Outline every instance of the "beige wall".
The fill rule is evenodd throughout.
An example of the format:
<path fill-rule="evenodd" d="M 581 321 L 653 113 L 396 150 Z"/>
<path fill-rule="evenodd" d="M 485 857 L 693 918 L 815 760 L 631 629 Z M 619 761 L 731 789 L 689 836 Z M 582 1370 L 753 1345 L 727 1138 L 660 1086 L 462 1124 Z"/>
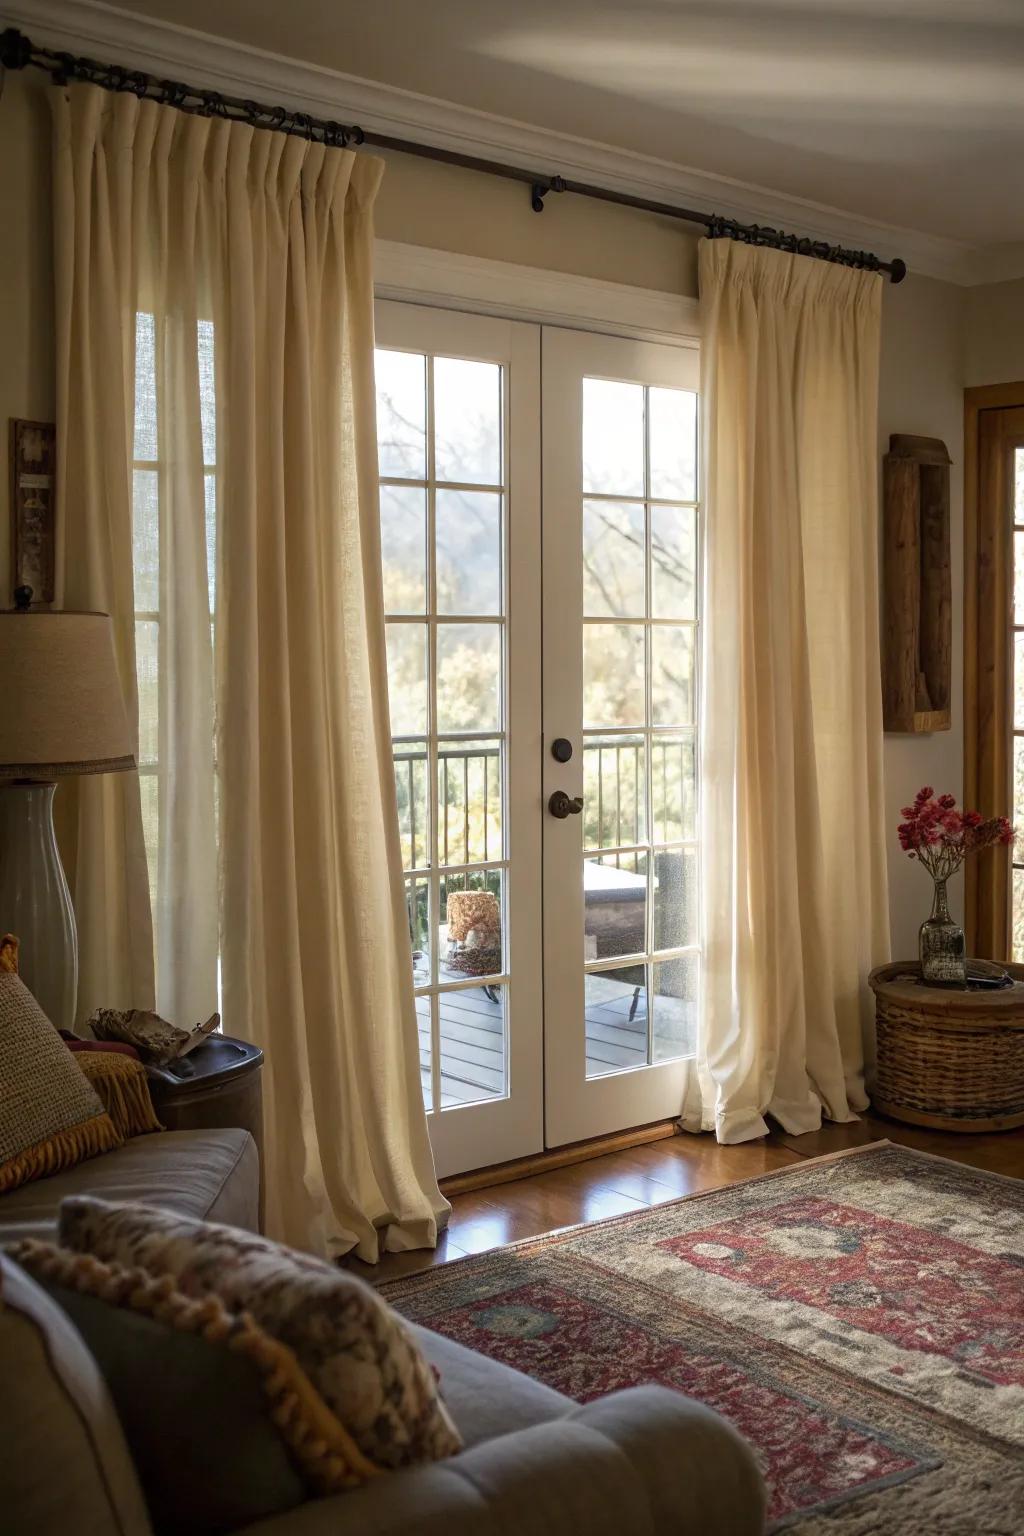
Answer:
<path fill-rule="evenodd" d="M 376 229 L 382 238 L 617 282 L 662 291 L 696 295 L 696 231 L 682 222 L 566 194 L 549 194 L 543 214 L 533 213 L 527 185 L 399 154 L 386 155 L 387 167 L 376 207 Z"/>
<path fill-rule="evenodd" d="M 976 386 L 1024 381 L 1024 279 L 967 290 L 965 331 L 966 353 L 965 385 Z"/>
<path fill-rule="evenodd" d="M 401 155 L 390 155 L 377 210 L 377 229 L 384 238 L 689 295 L 696 293 L 696 234 L 675 221 L 569 196 L 550 196 L 544 214 L 531 213 L 526 186 Z M 960 575 L 962 566 L 960 478 L 963 353 L 961 332 L 962 290 L 912 276 L 902 286 L 885 291 L 880 417 L 882 445 L 891 431 L 916 432 L 944 438 L 953 457 L 954 589 L 954 730 L 930 737 L 886 737 L 885 750 L 894 944 L 897 955 L 912 955 L 928 892 L 923 875 L 896 849 L 894 827 L 898 809 L 925 780 L 959 793 L 962 781 Z M 6 417 L 16 415 L 53 419 L 50 225 L 48 208 L 49 142 L 45 90 L 38 77 L 10 75 L 0 99 L 0 312 L 0 423 L 6 488 Z M 0 590 L 8 602 L 8 539 L 0 538 Z"/>
<path fill-rule="evenodd" d="M 951 455 L 952 657 L 952 729 L 924 736 L 886 734 L 884 747 L 893 957 L 912 958 L 917 952 L 917 928 L 927 912 L 931 892 L 926 874 L 898 848 L 895 832 L 900 810 L 925 783 L 961 796 L 963 781 L 962 660 L 962 573 L 963 569 L 962 474 L 963 289 L 912 275 L 899 287 L 887 286 L 884 297 L 879 419 L 880 454 L 887 449 L 890 434 L 898 432 L 938 437 L 945 442 Z M 960 878 L 950 890 L 954 912 L 962 914 L 962 891 Z"/>

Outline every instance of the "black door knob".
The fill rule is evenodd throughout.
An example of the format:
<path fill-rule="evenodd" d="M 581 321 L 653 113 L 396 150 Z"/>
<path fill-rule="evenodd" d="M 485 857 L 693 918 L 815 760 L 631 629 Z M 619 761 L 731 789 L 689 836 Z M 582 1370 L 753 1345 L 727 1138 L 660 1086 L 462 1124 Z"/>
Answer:
<path fill-rule="evenodd" d="M 566 738 L 556 738 L 551 744 L 551 753 L 555 760 L 564 764 L 571 760 L 573 753 L 572 743 Z"/>
<path fill-rule="evenodd" d="M 548 803 L 550 814 L 558 819 L 564 819 L 571 815 L 579 815 L 583 808 L 583 797 L 570 797 L 565 791 L 557 790 L 551 796 Z"/>

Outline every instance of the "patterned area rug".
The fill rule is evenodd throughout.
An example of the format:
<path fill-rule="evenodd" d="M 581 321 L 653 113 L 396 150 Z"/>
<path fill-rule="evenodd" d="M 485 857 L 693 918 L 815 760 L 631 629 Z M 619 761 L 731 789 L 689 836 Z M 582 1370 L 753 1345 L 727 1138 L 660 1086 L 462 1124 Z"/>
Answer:
<path fill-rule="evenodd" d="M 383 1287 L 388 1299 L 409 1317 L 582 1401 L 643 1382 L 660 1382 L 700 1400 L 731 1419 L 757 1452 L 770 1491 L 770 1530 L 809 1536 L 1015 1536 L 1024 1531 L 1024 1184 L 882 1142 L 854 1152 L 812 1161 L 739 1185 L 460 1260 Z"/>

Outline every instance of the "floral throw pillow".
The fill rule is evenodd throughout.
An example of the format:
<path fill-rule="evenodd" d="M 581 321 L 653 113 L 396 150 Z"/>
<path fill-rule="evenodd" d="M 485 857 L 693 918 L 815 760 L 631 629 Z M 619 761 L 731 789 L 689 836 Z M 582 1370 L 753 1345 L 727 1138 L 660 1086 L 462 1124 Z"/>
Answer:
<path fill-rule="evenodd" d="M 259 1326 L 291 1350 L 323 1399 L 373 1466 L 390 1469 L 444 1458 L 460 1450 L 462 1441 L 442 1402 L 434 1373 L 401 1320 L 370 1287 L 330 1263 L 287 1248 L 254 1234 L 144 1206 L 111 1203 L 78 1195 L 62 1201 L 58 1236 L 63 1246 L 110 1263 L 140 1268 L 155 1277 L 172 1276 L 177 1289 L 190 1298 L 216 1294 L 231 1312 L 247 1311 Z"/>

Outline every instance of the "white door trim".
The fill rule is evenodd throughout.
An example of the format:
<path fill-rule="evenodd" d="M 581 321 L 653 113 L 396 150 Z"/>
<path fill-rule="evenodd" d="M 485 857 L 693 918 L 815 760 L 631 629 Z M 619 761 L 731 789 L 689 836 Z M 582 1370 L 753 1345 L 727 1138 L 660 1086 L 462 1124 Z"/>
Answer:
<path fill-rule="evenodd" d="M 379 239 L 375 243 L 375 292 L 378 298 L 484 313 L 515 319 L 679 345 L 697 346 L 699 335 L 699 305 L 695 298 L 540 268 Z"/>

